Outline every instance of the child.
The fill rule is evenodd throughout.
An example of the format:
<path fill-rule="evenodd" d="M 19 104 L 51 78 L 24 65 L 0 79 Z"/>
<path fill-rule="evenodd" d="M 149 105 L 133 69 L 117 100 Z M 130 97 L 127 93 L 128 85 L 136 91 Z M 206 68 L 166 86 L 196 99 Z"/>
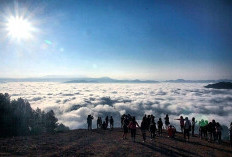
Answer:
<path fill-rule="evenodd" d="M 170 125 L 168 128 L 168 135 L 170 138 L 174 138 L 175 136 L 176 130 L 174 126 Z"/>

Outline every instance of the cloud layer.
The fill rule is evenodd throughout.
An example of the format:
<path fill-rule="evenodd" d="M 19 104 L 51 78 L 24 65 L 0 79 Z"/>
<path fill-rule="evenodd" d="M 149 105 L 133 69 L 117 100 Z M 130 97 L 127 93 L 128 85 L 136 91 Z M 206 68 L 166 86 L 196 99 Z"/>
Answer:
<path fill-rule="evenodd" d="M 106 115 L 114 117 L 116 126 L 120 126 L 120 115 L 127 113 L 134 115 L 139 121 L 144 114 L 155 114 L 156 120 L 160 117 L 164 118 L 164 114 L 169 114 L 171 123 L 178 125 L 178 121 L 172 120 L 182 115 L 191 118 L 194 116 L 197 120 L 203 119 L 207 119 L 210 121 L 214 119 L 227 127 L 232 119 L 232 90 L 207 89 L 203 86 L 207 84 L 192 83 L 180 84 L 171 83 L 149 84 L 72 84 L 40 82 L 36 83 L 34 82 L 14 82 L 8 83 L 0 84 L 0 93 L 8 92 L 13 100 L 19 97 L 26 98 L 30 103 L 33 108 L 38 107 L 46 111 L 53 109 L 60 122 L 63 123 L 73 129 L 78 128 L 85 128 L 87 115 L 91 113 L 94 117 L 93 125 L 96 126 L 96 120 L 98 116 L 102 116 L 104 118 Z"/>

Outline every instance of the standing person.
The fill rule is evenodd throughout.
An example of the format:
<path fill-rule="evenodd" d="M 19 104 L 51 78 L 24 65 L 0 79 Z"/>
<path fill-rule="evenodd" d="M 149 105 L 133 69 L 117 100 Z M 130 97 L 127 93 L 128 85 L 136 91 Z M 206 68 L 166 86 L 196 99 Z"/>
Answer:
<path fill-rule="evenodd" d="M 100 116 L 99 125 L 100 123 L 100 128 L 102 128 L 102 118 Z"/>
<path fill-rule="evenodd" d="M 216 124 L 216 138 L 218 141 L 218 143 L 221 143 L 221 137 L 222 131 L 221 133 L 222 129 L 222 128 L 220 124 L 219 123 L 218 121 Z"/>
<path fill-rule="evenodd" d="M 108 128 L 108 124 L 109 120 L 107 115 L 105 119 L 106 124 L 106 128 Z"/>
<path fill-rule="evenodd" d="M 184 121 L 183 116 L 179 116 L 181 117 L 179 119 L 175 119 L 175 120 L 179 120 L 180 122 L 180 128 L 182 133 L 184 133 Z"/>
<path fill-rule="evenodd" d="M 156 123 L 155 122 L 154 117 L 152 117 L 150 125 L 150 128 L 151 140 L 154 138 L 155 138 L 156 127 Z"/>
<path fill-rule="evenodd" d="M 168 114 L 167 113 L 165 119 L 164 117 L 165 123 L 165 128 L 168 129 L 169 123 L 170 125 L 169 118 Z"/>
<path fill-rule="evenodd" d="M 185 118 L 184 129 L 184 139 L 186 139 L 186 134 L 188 139 L 186 140 L 189 141 L 189 133 L 191 130 L 190 131 L 191 127 L 191 123 L 188 119 L 188 117 Z"/>
<path fill-rule="evenodd" d="M 144 117 L 141 123 L 141 130 L 143 138 L 143 142 L 147 141 L 146 140 L 146 130 L 148 129 L 147 124 L 147 119 L 145 118 Z"/>
<path fill-rule="evenodd" d="M 160 137 L 162 135 L 162 131 L 163 123 L 161 118 L 160 117 L 158 123 L 157 121 L 158 125 L 158 129 L 159 135 Z"/>
<path fill-rule="evenodd" d="M 199 133 L 198 133 L 200 137 L 201 140 L 203 136 L 204 122 L 204 120 L 203 119 L 199 121 Z"/>
<path fill-rule="evenodd" d="M 213 126 L 212 122 L 208 122 L 210 123 L 207 125 L 206 124 L 206 128 L 208 136 L 208 142 L 212 142 L 213 132 Z"/>
<path fill-rule="evenodd" d="M 124 113 L 121 117 L 121 128 L 123 128 L 123 122 L 125 118 L 125 114 Z"/>
<path fill-rule="evenodd" d="M 201 140 L 203 138 L 207 138 L 207 131 L 208 121 L 206 120 L 201 119 L 203 120 L 199 121 L 199 127 L 200 125 L 199 129 L 199 133 Z"/>
<path fill-rule="evenodd" d="M 193 117 L 192 120 L 192 137 L 194 137 L 195 125 L 196 124 L 195 117 Z"/>
<path fill-rule="evenodd" d="M 100 128 L 101 128 L 100 123 L 100 117 L 98 117 L 97 122 L 97 129 Z"/>
<path fill-rule="evenodd" d="M 110 118 L 110 128 L 113 129 L 114 121 L 112 115 Z"/>
<path fill-rule="evenodd" d="M 213 141 L 217 140 L 216 129 L 216 122 L 213 118 L 212 123 L 212 129 Z"/>
<path fill-rule="evenodd" d="M 127 116 L 124 117 L 123 126 L 123 133 L 124 131 L 123 135 L 123 139 L 127 139 L 127 135 L 128 131 L 129 120 L 128 120 Z"/>
<path fill-rule="evenodd" d="M 232 148 L 232 122 L 231 122 L 229 130 L 230 136 L 230 145 Z"/>
<path fill-rule="evenodd" d="M 88 116 L 87 118 L 88 130 L 92 130 L 92 120 L 94 119 L 93 116 L 89 115 Z"/>
<path fill-rule="evenodd" d="M 150 130 L 150 125 L 151 119 L 151 115 L 148 115 L 146 122 L 147 124 L 147 130 Z"/>
<path fill-rule="evenodd" d="M 136 126 L 140 127 L 138 126 L 140 125 L 136 122 L 135 117 L 133 117 L 131 122 L 130 122 L 128 126 L 131 130 L 131 137 L 133 141 L 134 142 L 135 142 L 136 130 Z"/>
<path fill-rule="evenodd" d="M 101 128 L 102 126 L 102 121 L 101 117 L 98 117 L 97 124 L 97 128 Z"/>

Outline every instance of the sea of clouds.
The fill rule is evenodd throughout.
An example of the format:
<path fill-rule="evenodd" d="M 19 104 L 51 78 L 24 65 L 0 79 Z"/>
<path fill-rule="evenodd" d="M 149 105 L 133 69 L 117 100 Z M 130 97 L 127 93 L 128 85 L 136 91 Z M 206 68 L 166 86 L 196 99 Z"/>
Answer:
<path fill-rule="evenodd" d="M 68 126 L 72 129 L 87 127 L 86 121 L 87 115 L 91 114 L 94 116 L 93 127 L 96 127 L 96 120 L 98 116 L 105 118 L 106 115 L 114 117 L 116 126 L 120 126 L 120 116 L 125 113 L 129 113 L 135 116 L 139 123 L 144 114 L 151 114 L 155 115 L 157 121 L 161 116 L 162 120 L 166 114 L 169 114 L 171 123 L 178 127 L 179 122 L 173 119 L 180 117 L 180 115 L 191 118 L 195 117 L 198 121 L 202 119 L 206 119 L 210 121 L 214 119 L 223 125 L 228 126 L 232 120 L 232 90 L 216 89 L 208 89 L 203 87 L 207 84 L 193 83 L 169 83 L 147 84 L 95 84 L 91 83 L 87 84 L 73 84 L 52 82 L 12 82 L 8 83 L 0 83 L 0 93 L 8 93 L 11 95 L 11 99 L 16 99 L 20 97 L 27 99 L 35 110 L 38 107 L 46 111 L 53 109 L 60 123 L 62 123 Z"/>

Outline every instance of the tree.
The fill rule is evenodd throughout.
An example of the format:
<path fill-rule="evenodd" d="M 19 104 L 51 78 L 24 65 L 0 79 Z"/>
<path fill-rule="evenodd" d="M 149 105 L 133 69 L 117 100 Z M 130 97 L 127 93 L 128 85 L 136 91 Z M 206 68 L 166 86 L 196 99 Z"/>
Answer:
<path fill-rule="evenodd" d="M 47 112 L 45 116 L 46 121 L 45 122 L 46 131 L 52 133 L 56 130 L 54 129 L 59 125 L 57 123 L 58 119 L 56 118 L 54 113 L 52 109 L 51 111 Z"/>
<path fill-rule="evenodd" d="M 58 126 L 58 125 L 57 121 L 59 120 L 55 117 L 55 113 L 52 110 L 46 113 L 45 112 L 38 108 L 35 110 L 32 109 L 28 101 L 19 97 L 17 100 L 10 101 L 10 97 L 8 93 L 4 94 L 0 93 L 0 137 L 13 136 L 22 135 L 39 134 L 48 132 L 51 133 L 55 132 L 55 130 Z M 69 129 L 66 127 L 62 124 L 63 125 L 59 125 L 59 127 L 65 129 Z"/>

